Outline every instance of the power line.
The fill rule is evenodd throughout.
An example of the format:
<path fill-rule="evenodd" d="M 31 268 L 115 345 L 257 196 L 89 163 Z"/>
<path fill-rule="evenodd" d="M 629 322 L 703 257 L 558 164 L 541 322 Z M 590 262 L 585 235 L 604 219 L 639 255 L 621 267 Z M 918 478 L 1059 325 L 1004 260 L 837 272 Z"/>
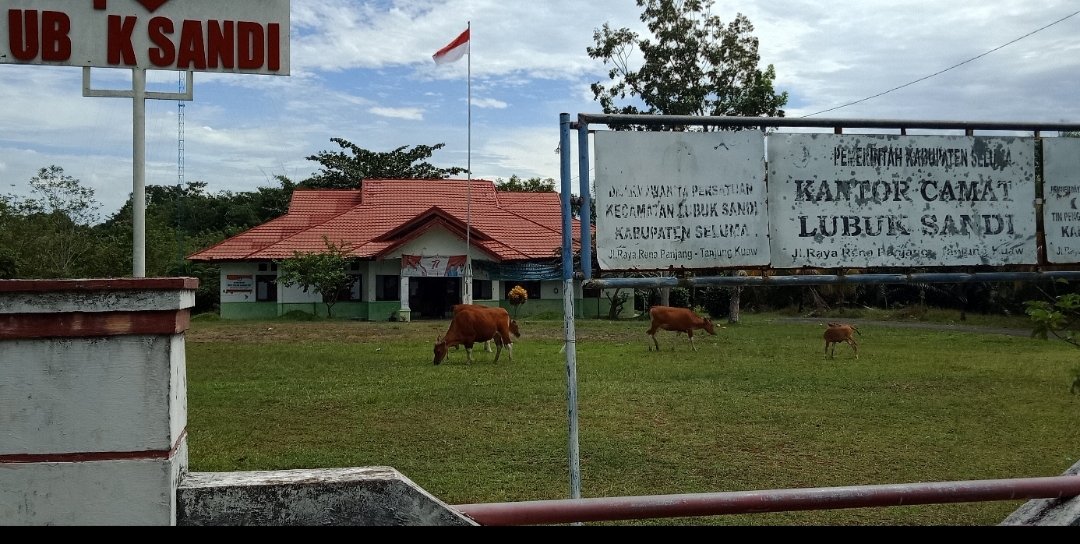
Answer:
<path fill-rule="evenodd" d="M 803 116 L 808 117 L 835 110 L 870 100 L 909 86 L 936 76 L 978 59 L 1019 41 L 1066 20 L 1080 13 L 1080 11 L 1076 11 L 1064 17 L 997 47 L 979 55 L 937 72 L 908 83 L 868 97 L 845 104 Z"/>

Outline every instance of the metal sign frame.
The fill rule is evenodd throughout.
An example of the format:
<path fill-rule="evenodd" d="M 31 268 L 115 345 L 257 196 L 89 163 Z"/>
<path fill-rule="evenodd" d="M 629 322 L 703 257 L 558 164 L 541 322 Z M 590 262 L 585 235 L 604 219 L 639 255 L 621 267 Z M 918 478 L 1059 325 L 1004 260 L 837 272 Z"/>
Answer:
<path fill-rule="evenodd" d="M 1013 132 L 1033 132 L 1037 141 L 1043 132 L 1080 131 L 1080 123 L 999 122 L 877 119 L 830 119 L 698 116 L 582 114 L 573 123 L 568 112 L 560 115 L 560 164 L 563 229 L 564 332 L 567 382 L 567 405 L 569 436 L 570 495 L 572 499 L 581 499 L 581 482 L 578 438 L 575 317 L 573 306 L 573 280 L 582 278 L 584 288 L 633 288 L 762 285 L 953 283 L 1019 281 L 1080 280 L 1080 271 L 1052 270 L 963 273 L 815 275 L 769 276 L 732 276 L 681 278 L 672 277 L 592 279 L 592 252 L 589 132 L 590 125 L 664 127 L 680 126 L 754 129 L 764 133 L 777 128 L 831 128 L 834 134 L 843 134 L 844 129 L 898 130 L 906 136 L 908 130 L 963 131 L 965 136 L 974 136 L 974 131 Z M 581 207 L 581 269 L 574 270 L 571 205 L 572 175 L 570 130 L 578 130 L 578 158 Z"/>

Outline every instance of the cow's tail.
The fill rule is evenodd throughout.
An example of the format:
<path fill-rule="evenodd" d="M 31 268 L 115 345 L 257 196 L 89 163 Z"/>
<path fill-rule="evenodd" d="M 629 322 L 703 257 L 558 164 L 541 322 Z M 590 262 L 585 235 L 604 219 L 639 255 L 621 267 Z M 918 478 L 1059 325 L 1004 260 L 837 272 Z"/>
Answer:
<path fill-rule="evenodd" d="M 861 333 L 857 327 L 853 325 L 851 325 L 851 327 L 855 332 L 861 336 Z"/>

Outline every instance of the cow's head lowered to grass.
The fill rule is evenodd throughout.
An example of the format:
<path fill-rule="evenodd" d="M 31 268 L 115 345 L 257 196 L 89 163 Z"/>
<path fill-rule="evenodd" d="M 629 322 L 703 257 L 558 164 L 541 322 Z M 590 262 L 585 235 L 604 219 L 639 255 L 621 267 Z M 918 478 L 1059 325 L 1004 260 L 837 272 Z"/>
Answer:
<path fill-rule="evenodd" d="M 475 343 L 493 340 L 497 348 L 494 362 L 498 361 L 503 347 L 507 347 L 508 357 L 512 361 L 512 334 L 517 332 L 516 322 L 510 319 L 505 309 L 477 307 L 466 305 L 459 305 L 454 308 L 454 315 L 446 335 L 438 338 L 434 347 L 434 364 L 438 365 L 444 360 L 450 347 L 465 345 L 468 363 L 472 362 L 472 348 Z"/>

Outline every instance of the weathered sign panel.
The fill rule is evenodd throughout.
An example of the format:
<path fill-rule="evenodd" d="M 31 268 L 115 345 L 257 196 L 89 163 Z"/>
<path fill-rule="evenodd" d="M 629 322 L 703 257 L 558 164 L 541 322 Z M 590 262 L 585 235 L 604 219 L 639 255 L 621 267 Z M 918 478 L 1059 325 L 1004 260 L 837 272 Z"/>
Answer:
<path fill-rule="evenodd" d="M 768 265 L 769 260 L 763 134 L 755 131 L 695 133 L 602 131 L 595 134 L 597 257 L 601 268 L 619 270 L 640 269 L 747 267 Z"/>
<path fill-rule="evenodd" d="M 1077 202 L 1080 198 L 1080 138 L 1047 138 L 1042 140 L 1043 150 L 1044 182 L 1044 192 L 1043 221 L 1048 262 L 1064 264 L 1080 262 L 1080 207 Z"/>
<path fill-rule="evenodd" d="M 1029 138 L 994 137 L 789 134 L 769 136 L 769 202 L 772 266 L 776 268 L 816 267 L 821 268 L 903 267 L 1034 264 L 1037 260 L 1036 244 L 1034 140 Z"/>
<path fill-rule="evenodd" d="M 224 288 L 224 292 L 228 294 L 245 293 L 250 293 L 253 291 L 255 283 L 254 276 L 250 274 L 242 275 L 226 275 L 226 282 Z"/>
<path fill-rule="evenodd" d="M 0 63 L 119 68 L 130 68 L 285 75 L 289 74 L 290 1 L 283 0 L 0 0 Z"/>

